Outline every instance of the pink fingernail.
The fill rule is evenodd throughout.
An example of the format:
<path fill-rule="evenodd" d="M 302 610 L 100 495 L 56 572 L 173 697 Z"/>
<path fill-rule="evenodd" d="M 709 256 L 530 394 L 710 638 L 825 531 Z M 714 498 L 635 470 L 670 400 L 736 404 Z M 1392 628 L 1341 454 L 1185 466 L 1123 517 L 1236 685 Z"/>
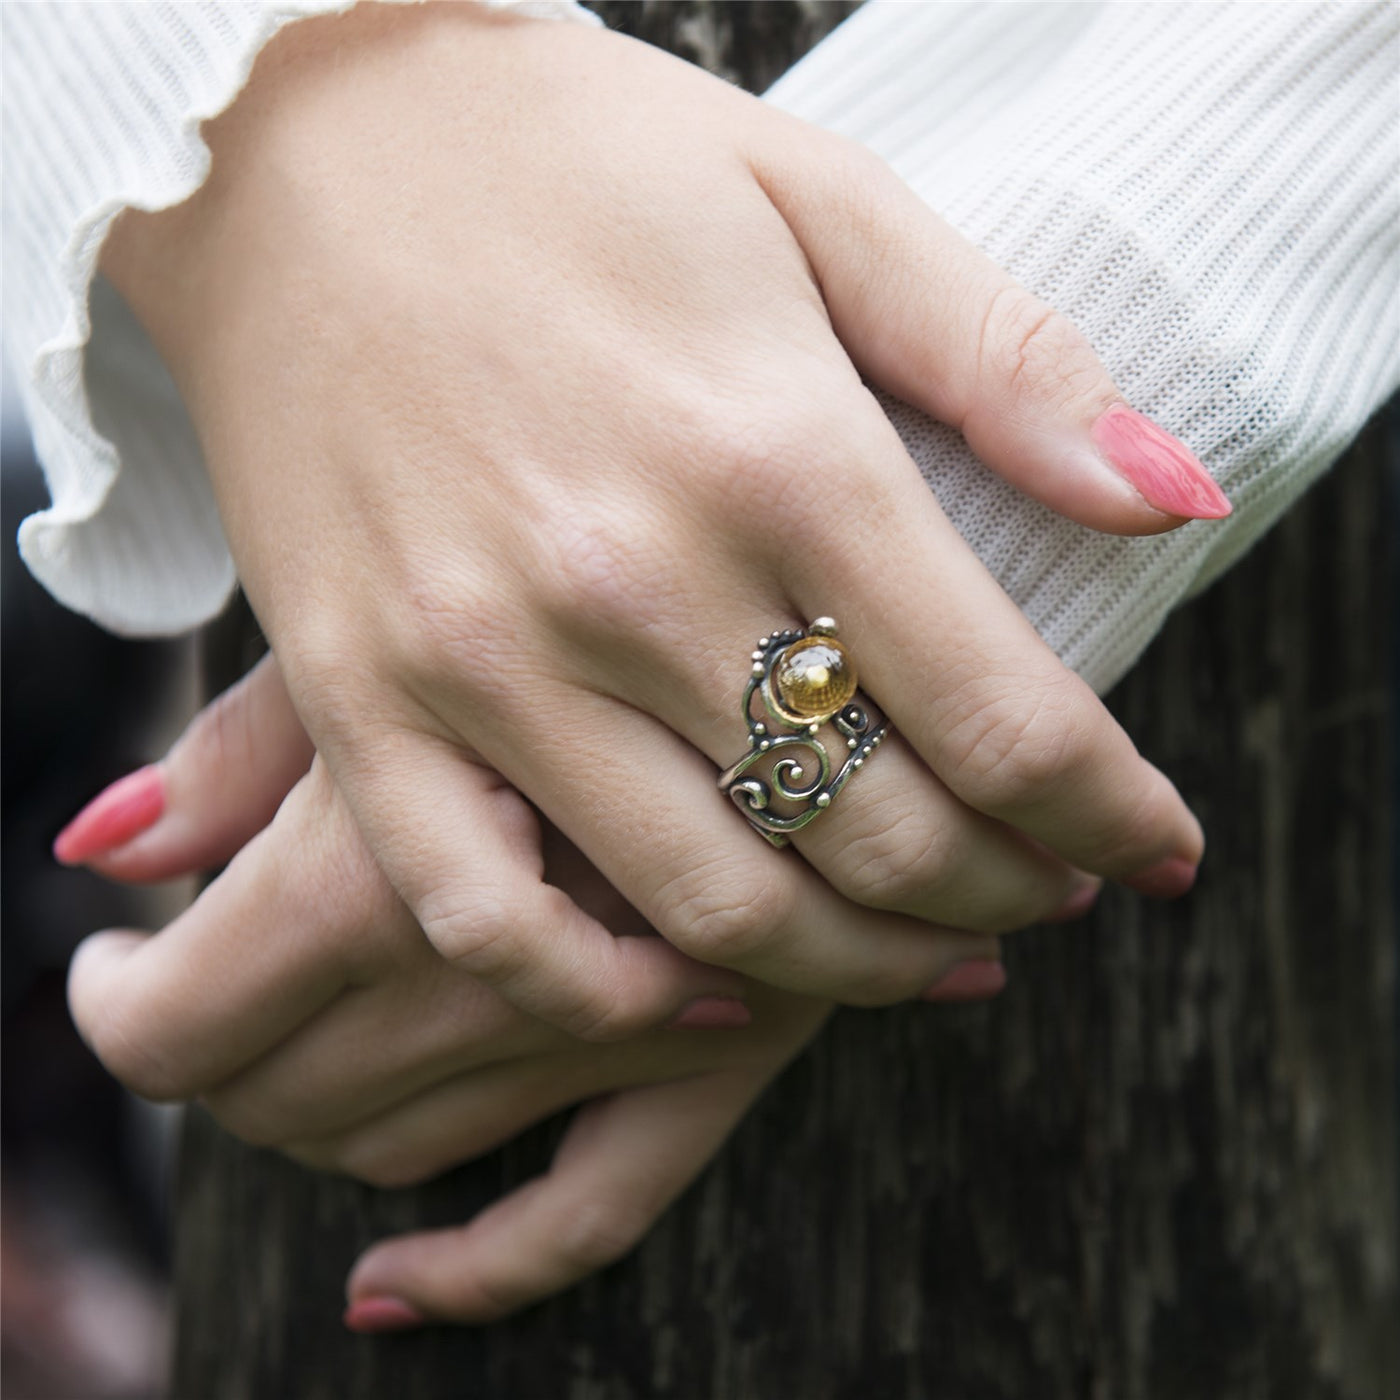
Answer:
<path fill-rule="evenodd" d="M 1172 515 L 1188 518 L 1215 519 L 1231 515 L 1232 505 L 1190 449 L 1147 417 L 1120 403 L 1106 410 L 1090 429 L 1092 438 L 1109 464 L 1133 485 L 1149 505 Z"/>
<path fill-rule="evenodd" d="M 163 775 L 158 765 L 149 765 L 116 781 L 85 806 L 57 837 L 53 846 L 54 857 L 64 865 L 77 865 L 118 848 L 154 825 L 164 811 L 165 799 Z"/>
<path fill-rule="evenodd" d="M 1173 857 L 1162 861 L 1127 879 L 1123 883 L 1138 892 L 1151 897 L 1166 899 L 1177 898 L 1187 893 L 1193 886 L 1197 878 L 1198 865 L 1183 857 Z"/>
<path fill-rule="evenodd" d="M 1041 921 L 1048 923 L 1066 922 L 1081 917 L 1089 911 L 1097 901 L 1102 888 L 1102 881 L 1096 880 L 1084 884 L 1076 890 L 1052 913 Z"/>
<path fill-rule="evenodd" d="M 1004 966 L 998 961 L 974 960 L 959 963 L 934 984 L 920 993 L 920 999 L 927 1001 L 964 1001 L 981 1000 L 995 996 L 1005 988 L 1007 977 Z"/>
<path fill-rule="evenodd" d="M 403 1300 L 390 1296 L 373 1296 L 354 1301 L 347 1307 L 343 1316 L 343 1323 L 350 1330 L 362 1333 L 373 1333 L 403 1330 L 424 1325 L 428 1321 L 419 1311 Z"/>
<path fill-rule="evenodd" d="M 746 1027 L 752 1023 L 752 1013 L 743 1002 L 734 998 L 710 996 L 699 998 L 691 1002 L 667 1024 L 670 1029 L 737 1029 Z"/>

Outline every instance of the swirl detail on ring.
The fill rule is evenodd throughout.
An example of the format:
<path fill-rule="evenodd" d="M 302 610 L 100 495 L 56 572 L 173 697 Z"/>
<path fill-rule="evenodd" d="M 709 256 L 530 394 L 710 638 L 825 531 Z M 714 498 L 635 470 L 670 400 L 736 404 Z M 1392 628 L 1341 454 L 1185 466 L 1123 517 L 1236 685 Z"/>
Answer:
<path fill-rule="evenodd" d="M 789 844 L 790 836 L 820 815 L 891 730 L 888 721 L 873 722 L 867 708 L 854 700 L 856 677 L 853 663 L 836 636 L 836 624 L 831 618 L 818 618 L 807 629 L 780 631 L 759 639 L 741 707 L 748 730 L 748 753 L 720 774 L 718 782 L 753 826 L 776 847 Z M 838 767 L 822 737 L 828 722 L 842 739 L 845 751 Z M 756 715 L 755 696 L 762 702 Z"/>

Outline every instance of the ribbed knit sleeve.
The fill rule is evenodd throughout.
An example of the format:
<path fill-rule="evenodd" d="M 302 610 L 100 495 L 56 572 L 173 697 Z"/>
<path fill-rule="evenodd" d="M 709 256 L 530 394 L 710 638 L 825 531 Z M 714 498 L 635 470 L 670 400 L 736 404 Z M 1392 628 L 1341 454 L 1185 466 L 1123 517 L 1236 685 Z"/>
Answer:
<path fill-rule="evenodd" d="M 784 108 L 874 147 L 928 202 L 1088 335 L 1131 403 L 1192 445 L 1236 506 L 1227 522 L 1194 522 L 1166 536 L 1132 541 L 1092 533 L 1028 501 L 981 466 L 955 434 L 893 400 L 885 405 L 945 510 L 1058 654 L 1102 692 L 1126 671 L 1176 604 L 1229 566 L 1337 456 L 1400 382 L 1400 5 L 1306 3 L 906 5 L 871 2 L 786 76 L 768 96 Z"/>
<path fill-rule="evenodd" d="M 98 251 L 113 220 L 122 209 L 162 210 L 189 198 L 207 176 L 211 156 L 198 131 L 201 122 L 224 111 L 243 87 L 260 50 L 283 25 L 304 16 L 348 10 L 354 0 L 282 0 L 276 3 L 3 3 L 4 340 L 51 492 L 52 506 L 22 523 L 18 543 L 29 569 L 59 601 L 118 632 L 142 634 L 178 632 L 207 620 L 223 606 L 234 584 L 234 572 L 193 429 L 164 364 L 124 303 L 97 274 Z M 566 0 L 481 0 L 519 13 L 597 23 L 595 16 Z"/>

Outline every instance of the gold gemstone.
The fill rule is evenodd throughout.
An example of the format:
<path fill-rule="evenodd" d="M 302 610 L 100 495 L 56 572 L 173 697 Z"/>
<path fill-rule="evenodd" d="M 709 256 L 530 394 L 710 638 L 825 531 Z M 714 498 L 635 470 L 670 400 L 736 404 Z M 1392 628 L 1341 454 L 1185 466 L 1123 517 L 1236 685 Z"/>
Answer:
<path fill-rule="evenodd" d="M 831 636 L 805 638 L 792 644 L 781 654 L 773 669 L 773 681 L 777 696 L 786 711 L 802 719 L 824 719 L 835 713 L 851 700 L 857 688 L 857 677 L 855 667 L 841 642 Z"/>

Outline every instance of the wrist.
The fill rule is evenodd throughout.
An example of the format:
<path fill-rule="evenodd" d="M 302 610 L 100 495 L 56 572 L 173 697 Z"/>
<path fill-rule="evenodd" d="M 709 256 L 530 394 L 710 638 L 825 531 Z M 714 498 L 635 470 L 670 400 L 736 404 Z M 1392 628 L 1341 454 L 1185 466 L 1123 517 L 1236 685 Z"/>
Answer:
<path fill-rule="evenodd" d="M 213 163 L 208 178 L 190 198 L 170 208 L 151 212 L 129 208 L 116 220 L 99 257 L 101 270 L 135 311 L 188 397 L 198 382 L 199 361 L 234 313 L 250 305 L 258 281 L 289 242 L 304 233 L 301 215 L 323 218 L 356 203 L 335 187 L 353 160 L 353 143 L 424 125 L 419 80 L 435 74 L 461 74 L 465 48 L 474 44 L 473 65 L 490 65 L 491 31 L 519 28 L 553 30 L 554 22 L 525 19 L 484 5 L 369 4 L 343 14 L 312 17 L 284 27 L 264 48 L 245 87 L 229 108 L 202 127 Z M 396 110 L 399 101 L 413 103 L 414 111 Z"/>

